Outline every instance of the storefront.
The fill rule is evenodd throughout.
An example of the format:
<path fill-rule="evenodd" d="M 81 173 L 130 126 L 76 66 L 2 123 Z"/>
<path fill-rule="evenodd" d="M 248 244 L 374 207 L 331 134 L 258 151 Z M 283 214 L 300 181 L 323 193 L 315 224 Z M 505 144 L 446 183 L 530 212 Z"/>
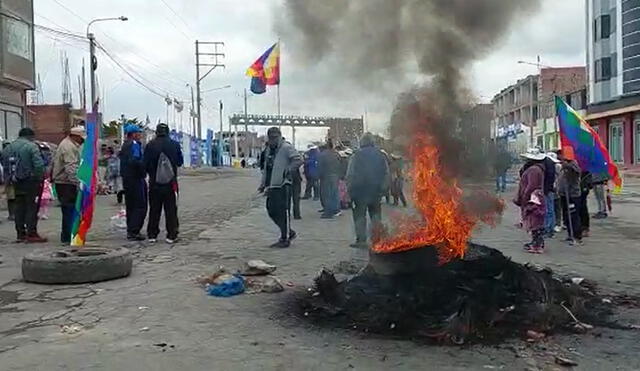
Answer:
<path fill-rule="evenodd" d="M 629 168 L 640 167 L 640 110 L 619 115 L 590 119 L 589 122 L 594 129 L 599 135 L 601 139 L 606 145 L 613 161 L 623 168 Z"/>

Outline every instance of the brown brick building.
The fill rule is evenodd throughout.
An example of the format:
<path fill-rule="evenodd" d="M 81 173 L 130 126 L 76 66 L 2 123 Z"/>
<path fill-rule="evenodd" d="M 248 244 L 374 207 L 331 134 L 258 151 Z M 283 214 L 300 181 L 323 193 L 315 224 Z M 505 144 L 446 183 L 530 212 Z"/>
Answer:
<path fill-rule="evenodd" d="M 49 142 L 57 144 L 67 135 L 71 127 L 76 126 L 83 122 L 86 117 L 84 110 L 80 109 L 72 109 L 70 105 L 31 105 L 27 106 L 27 124 L 35 130 L 37 140 Z"/>

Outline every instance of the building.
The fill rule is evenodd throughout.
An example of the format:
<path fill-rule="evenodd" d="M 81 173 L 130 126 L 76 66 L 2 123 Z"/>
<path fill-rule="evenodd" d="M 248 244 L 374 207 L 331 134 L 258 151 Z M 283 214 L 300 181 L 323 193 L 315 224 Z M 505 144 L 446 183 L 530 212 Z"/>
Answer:
<path fill-rule="evenodd" d="M 26 121 L 36 134 L 36 139 L 42 141 L 58 144 L 69 132 L 70 128 L 82 124 L 86 118 L 86 114 L 84 109 L 74 109 L 68 104 L 63 104 L 59 105 L 30 105 L 26 106 Z"/>
<path fill-rule="evenodd" d="M 16 138 L 20 129 L 25 126 L 25 111 L 27 90 L 34 89 L 35 85 L 33 13 L 33 0 L 0 0 L 0 38 L 1 42 L 0 53 L 0 140 L 12 140 Z"/>
<path fill-rule="evenodd" d="M 467 168 L 473 170 L 464 175 L 472 176 L 485 174 L 485 171 L 488 164 L 486 160 L 490 151 L 491 135 L 491 129 L 494 112 L 494 108 L 493 104 L 478 104 L 462 114 L 458 128 L 458 136 L 464 144 L 464 151 L 461 155 L 467 163 L 471 165 Z"/>
<path fill-rule="evenodd" d="M 504 89 L 491 100 L 494 106 L 494 115 L 491 135 L 498 143 L 503 142 L 512 153 L 523 153 L 528 147 L 537 146 L 544 148 L 553 148 L 553 137 L 558 135 L 557 124 L 550 124 L 551 120 L 555 120 L 555 107 L 553 103 L 555 96 L 567 97 L 586 88 L 586 71 L 583 66 L 576 67 L 565 67 L 541 68 L 539 75 L 531 75 Z M 548 135 L 549 139 L 545 139 Z"/>
<path fill-rule="evenodd" d="M 640 0 L 587 0 L 587 18 L 589 26 L 587 30 L 587 59 L 589 75 L 589 102 L 586 118 L 607 146 L 613 160 L 625 168 L 640 167 Z"/>
<path fill-rule="evenodd" d="M 534 133 L 537 147 L 545 151 L 553 151 L 560 148 L 560 140 L 559 125 L 555 108 L 555 95 L 548 97 L 546 101 L 540 103 L 540 116 L 537 121 Z M 586 86 L 578 90 L 564 93 L 565 94 L 555 94 L 561 97 L 584 118 L 586 114 L 587 102 L 587 90 Z"/>

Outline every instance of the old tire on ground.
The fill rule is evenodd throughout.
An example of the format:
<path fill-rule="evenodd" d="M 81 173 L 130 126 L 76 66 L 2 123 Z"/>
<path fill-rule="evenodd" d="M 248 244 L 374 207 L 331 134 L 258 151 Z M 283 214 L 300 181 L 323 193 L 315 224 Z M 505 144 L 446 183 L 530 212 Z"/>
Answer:
<path fill-rule="evenodd" d="M 125 248 L 84 248 L 80 249 L 74 248 L 38 251 L 25 256 L 22 261 L 22 271 L 23 279 L 28 282 L 48 284 L 71 284 L 97 282 L 124 277 L 130 274 L 132 267 L 132 257 L 130 251 Z"/>

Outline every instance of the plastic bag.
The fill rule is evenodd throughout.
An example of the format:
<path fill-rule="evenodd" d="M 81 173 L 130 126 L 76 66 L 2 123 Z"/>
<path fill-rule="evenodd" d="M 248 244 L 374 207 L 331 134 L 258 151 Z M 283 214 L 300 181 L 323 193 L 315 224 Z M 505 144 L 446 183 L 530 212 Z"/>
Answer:
<path fill-rule="evenodd" d="M 205 289 L 209 295 L 219 297 L 228 297 L 240 294 L 245 291 L 245 286 L 243 278 L 240 276 L 234 276 L 230 278 L 221 282 L 221 283 L 213 285 L 209 284 L 205 287 Z"/>
<path fill-rule="evenodd" d="M 116 215 L 111 217 L 110 220 L 110 224 L 113 229 L 119 230 L 123 230 L 127 228 L 126 219 L 126 211 L 125 209 L 121 209 Z"/>

